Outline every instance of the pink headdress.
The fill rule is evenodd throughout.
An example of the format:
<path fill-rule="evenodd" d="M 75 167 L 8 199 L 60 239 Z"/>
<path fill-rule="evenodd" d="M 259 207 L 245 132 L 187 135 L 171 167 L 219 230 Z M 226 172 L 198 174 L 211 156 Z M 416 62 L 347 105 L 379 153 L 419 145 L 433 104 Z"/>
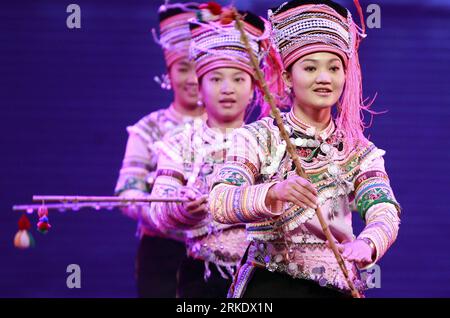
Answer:
<path fill-rule="evenodd" d="M 184 58 L 189 59 L 189 48 L 191 37 L 189 26 L 189 20 L 195 17 L 199 4 L 193 2 L 191 3 L 170 3 L 166 0 L 164 5 L 161 5 L 158 12 L 160 23 L 160 37 L 159 40 L 154 29 L 152 31 L 154 39 L 162 48 L 166 62 L 167 68 L 177 61 Z"/>
<path fill-rule="evenodd" d="M 337 129 L 345 136 L 346 144 L 350 147 L 360 143 L 364 145 L 367 141 L 363 134 L 365 126 L 363 120 L 363 111 L 366 110 L 372 113 L 369 109 L 371 103 L 365 105 L 362 96 L 362 79 L 358 53 L 358 48 L 361 41 L 365 36 L 365 27 L 361 9 L 358 0 L 354 1 L 361 19 L 362 29 L 353 21 L 351 13 L 347 9 L 332 1 L 322 0 L 311 1 L 299 0 L 293 0 L 274 10 L 269 10 L 269 19 L 273 27 L 272 42 L 277 52 L 272 54 L 272 59 L 278 59 L 278 63 L 269 67 L 267 76 L 274 78 L 276 71 L 281 79 L 281 71 L 287 69 L 303 56 L 316 52 L 330 52 L 338 55 L 342 60 L 345 67 L 345 74 L 346 78 L 344 90 L 337 105 L 338 113 L 336 120 Z M 271 83 L 271 87 L 278 97 L 285 96 L 284 84 L 279 80 Z"/>
<path fill-rule="evenodd" d="M 245 71 L 255 78 L 255 71 L 251 62 L 250 57 L 242 40 L 240 32 L 236 27 L 234 19 L 234 10 L 229 7 L 223 8 L 215 2 L 211 2 L 201 5 L 196 19 L 192 19 L 190 24 L 192 41 L 191 40 L 190 55 L 194 62 L 198 78 L 200 78 L 209 71 L 219 68 L 236 68 Z M 270 42 L 270 23 L 266 20 L 250 12 L 244 12 L 238 11 L 242 18 L 242 23 L 253 53 L 261 64 L 267 52 Z M 262 95 L 257 82 L 257 89 L 253 101 L 247 111 L 247 118 L 253 112 L 254 108 L 262 105 Z"/>
<path fill-rule="evenodd" d="M 212 69 L 223 67 L 233 67 L 245 71 L 254 77 L 254 70 L 251 63 L 250 58 L 241 39 L 240 31 L 236 27 L 231 8 L 224 8 L 213 2 L 209 2 L 208 4 L 200 5 L 200 10 L 197 14 L 197 19 L 193 19 L 190 24 L 192 41 L 190 51 L 190 56 L 195 62 L 197 75 L 199 78 Z M 239 12 L 243 17 L 244 30 L 249 38 L 250 45 L 255 56 L 261 62 L 265 54 L 262 43 L 268 42 L 270 33 L 270 24 L 266 20 L 249 12 Z"/>

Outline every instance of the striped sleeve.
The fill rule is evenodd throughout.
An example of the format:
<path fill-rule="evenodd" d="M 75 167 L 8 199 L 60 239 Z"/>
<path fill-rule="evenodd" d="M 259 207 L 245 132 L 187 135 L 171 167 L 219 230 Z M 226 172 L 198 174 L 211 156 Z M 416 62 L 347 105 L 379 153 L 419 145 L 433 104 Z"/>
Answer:
<path fill-rule="evenodd" d="M 145 131 L 141 126 L 145 125 L 142 120 L 135 125 L 127 128 L 129 135 L 125 152 L 115 189 L 115 195 L 124 196 L 133 196 L 146 195 L 151 191 L 152 179 L 156 169 L 157 158 L 151 146 L 158 140 L 154 139 L 159 136 L 159 131 L 150 131 L 153 126 L 147 126 Z M 122 208 L 124 214 L 134 219 L 139 219 L 140 209 Z"/>
<path fill-rule="evenodd" d="M 160 145 L 158 165 L 155 182 L 152 192 L 152 195 L 165 198 L 180 197 L 182 188 L 187 182 L 185 167 L 186 160 L 190 160 L 185 155 L 185 145 L 187 145 L 184 134 L 180 134 L 173 136 L 168 136 Z M 185 209 L 183 204 L 178 202 L 153 202 L 150 207 L 150 218 L 161 231 L 186 230 L 198 225 L 206 216 L 205 214 L 195 215 L 191 214 Z"/>
<path fill-rule="evenodd" d="M 361 165 L 360 173 L 355 177 L 355 201 L 357 209 L 360 215 L 366 223 L 365 227 L 358 237 L 369 239 L 374 243 L 376 251 L 376 256 L 373 263 L 377 262 L 386 252 L 395 241 L 398 235 L 400 220 L 400 216 L 401 208 L 395 197 L 387 174 L 385 170 L 383 155 L 384 151 L 375 148 L 373 156 L 369 156 Z"/>
<path fill-rule="evenodd" d="M 224 224 L 247 223 L 251 223 L 279 215 L 271 211 L 265 204 L 265 199 L 268 191 L 276 182 L 261 183 L 257 185 L 257 181 L 260 176 L 261 162 L 261 145 L 256 137 L 245 128 L 240 128 L 235 131 L 232 138 L 232 146 L 226 160 L 226 162 L 217 175 L 212 187 L 209 200 L 209 210 L 216 221 Z"/>

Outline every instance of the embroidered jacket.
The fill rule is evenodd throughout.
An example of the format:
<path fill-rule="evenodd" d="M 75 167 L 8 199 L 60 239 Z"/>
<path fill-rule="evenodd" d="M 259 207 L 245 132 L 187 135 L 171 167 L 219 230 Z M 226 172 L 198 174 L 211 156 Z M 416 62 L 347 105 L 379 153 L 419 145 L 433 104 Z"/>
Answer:
<path fill-rule="evenodd" d="M 265 118 L 235 130 L 226 162 L 217 175 L 210 195 L 209 208 L 215 220 L 225 224 L 246 223 L 248 239 L 252 241 L 247 262 L 241 269 L 231 296 L 240 297 L 255 266 L 262 266 L 271 271 L 280 271 L 295 277 L 316 280 L 320 285 L 349 290 L 332 252 L 325 243 L 325 237 L 314 210 L 301 208 L 288 202 L 278 211 L 273 211 L 265 206 L 265 197 L 270 187 L 295 173 L 293 163 L 286 151 L 286 147 L 272 118 Z M 357 238 L 366 238 L 372 241 L 376 250 L 375 262 L 379 260 L 396 239 L 398 233 L 400 208 L 395 198 L 384 166 L 383 151 L 370 142 L 354 149 L 346 149 L 336 129 L 333 121 L 319 134 L 310 126 L 300 121 L 292 111 L 281 116 L 301 159 L 302 165 L 318 192 L 318 202 L 334 238 L 340 243 L 355 239 L 352 227 L 352 210 L 356 210 L 367 225 Z M 346 265 L 355 284 L 361 290 L 365 289 L 364 282 L 360 280 L 356 266 L 346 261 Z"/>
<path fill-rule="evenodd" d="M 144 117 L 132 126 L 126 127 L 129 135 L 123 161 L 118 180 L 115 189 L 115 194 L 121 196 L 134 196 L 147 195 L 151 192 L 155 177 L 158 157 L 155 144 L 161 141 L 166 133 L 176 128 L 185 122 L 192 120 L 192 117 L 186 116 L 180 113 L 171 105 L 170 107 L 153 112 Z M 126 215 L 134 219 L 138 220 L 138 235 L 146 234 L 152 236 L 167 236 L 162 232 L 154 227 L 151 223 L 146 221 L 145 217 L 149 214 L 144 212 L 149 209 L 148 206 L 137 205 L 122 209 Z"/>
<path fill-rule="evenodd" d="M 175 134 L 168 134 L 160 146 L 157 175 L 153 190 L 153 194 L 163 197 L 180 196 L 187 188 L 194 189 L 200 195 L 209 194 L 210 185 L 216 174 L 224 162 L 229 144 L 228 135 L 209 127 L 199 119 L 185 125 L 181 130 L 175 130 Z M 226 267 L 231 275 L 243 255 L 248 244 L 245 234 L 245 226 L 239 223 L 225 225 L 215 222 L 208 212 L 200 215 L 192 214 L 185 210 L 184 205 L 180 203 L 159 203 L 155 202 L 151 204 L 150 215 L 151 221 L 158 228 L 164 231 L 181 231 L 186 238 L 186 244 L 189 256 L 201 260 L 214 263 L 221 272 L 220 266 Z"/>

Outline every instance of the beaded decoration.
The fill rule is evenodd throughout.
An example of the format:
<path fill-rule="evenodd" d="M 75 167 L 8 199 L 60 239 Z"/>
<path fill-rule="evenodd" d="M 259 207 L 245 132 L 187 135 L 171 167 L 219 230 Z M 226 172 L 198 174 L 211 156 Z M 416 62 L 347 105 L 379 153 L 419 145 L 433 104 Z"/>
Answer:
<path fill-rule="evenodd" d="M 240 32 L 236 29 L 234 20 L 230 18 L 230 8 L 222 8 L 216 4 L 212 7 L 210 2 L 207 6 L 201 6 L 196 19 L 192 19 L 190 23 L 192 42 L 190 48 L 190 57 L 195 61 L 196 65 L 197 76 L 200 77 L 212 69 L 223 67 L 232 67 L 240 69 L 247 72 L 253 76 L 254 71 L 244 45 L 241 40 Z M 261 63 L 265 53 L 264 47 L 268 44 L 270 32 L 270 24 L 264 19 L 249 12 L 239 12 L 243 17 L 244 29 L 248 35 L 253 52 Z"/>

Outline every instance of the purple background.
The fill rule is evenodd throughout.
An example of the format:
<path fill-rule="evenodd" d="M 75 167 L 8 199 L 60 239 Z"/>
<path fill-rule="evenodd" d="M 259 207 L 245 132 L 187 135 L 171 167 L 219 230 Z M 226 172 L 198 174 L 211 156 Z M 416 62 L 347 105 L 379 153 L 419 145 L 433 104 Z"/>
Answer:
<path fill-rule="evenodd" d="M 25 251 L 15 249 L 12 244 L 20 214 L 11 211 L 12 204 L 31 203 L 32 194 L 110 195 L 113 191 L 124 151 L 127 136 L 125 128 L 153 110 L 168 106 L 171 100 L 170 93 L 161 90 L 151 78 L 165 72 L 161 50 L 152 41 L 150 29 L 157 26 L 156 11 L 160 1 L 75 1 L 81 8 L 82 28 L 70 30 L 66 26 L 66 8 L 70 1 L 36 1 L 4 1 L 0 6 L 0 61 L 1 159 L 0 170 L 0 297 L 135 297 L 134 261 L 137 245 L 134 222 L 115 211 L 83 211 L 50 214 L 51 232 L 44 236 L 35 231 L 36 217 L 31 217 L 36 247 Z M 373 108 L 379 111 L 389 109 L 388 113 L 376 117 L 374 125 L 368 132 L 379 147 L 387 151 L 386 164 L 395 193 L 403 208 L 403 220 L 398 240 L 381 262 L 381 289 L 368 291 L 368 297 L 450 297 L 450 265 L 448 231 L 450 223 L 450 213 L 446 200 L 449 196 L 449 148 L 450 91 L 448 75 L 450 71 L 450 5 L 441 1 L 394 1 L 376 1 L 381 7 L 382 29 L 368 29 L 368 39 L 362 43 L 360 56 L 363 69 L 365 96 L 379 92 Z M 66 284 L 66 267 L 72 263 L 81 265 L 82 289 L 67 289 Z M 241 7 L 264 15 L 268 7 L 282 1 L 235 1 Z M 356 228 L 361 228 L 361 223 L 355 215 Z M 351 1 L 341 1 L 346 6 L 352 8 Z M 370 2 L 361 1 L 364 10 Z"/>

